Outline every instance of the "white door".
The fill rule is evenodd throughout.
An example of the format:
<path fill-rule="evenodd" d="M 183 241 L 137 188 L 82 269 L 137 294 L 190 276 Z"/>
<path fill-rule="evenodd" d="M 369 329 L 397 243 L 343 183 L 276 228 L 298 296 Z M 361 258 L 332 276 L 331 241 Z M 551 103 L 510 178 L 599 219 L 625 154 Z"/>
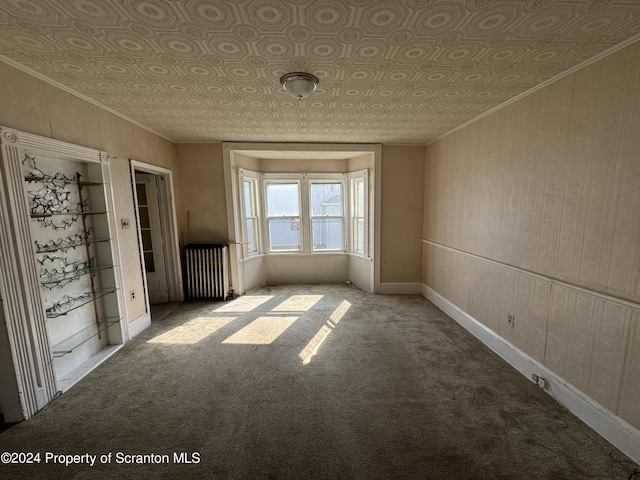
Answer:
<path fill-rule="evenodd" d="M 143 257 L 146 274 L 149 299 L 150 304 L 168 303 L 168 287 L 166 274 L 163 236 L 158 201 L 157 176 L 150 174 L 136 173 L 136 189 L 138 205 L 139 233 L 141 240 Z"/>

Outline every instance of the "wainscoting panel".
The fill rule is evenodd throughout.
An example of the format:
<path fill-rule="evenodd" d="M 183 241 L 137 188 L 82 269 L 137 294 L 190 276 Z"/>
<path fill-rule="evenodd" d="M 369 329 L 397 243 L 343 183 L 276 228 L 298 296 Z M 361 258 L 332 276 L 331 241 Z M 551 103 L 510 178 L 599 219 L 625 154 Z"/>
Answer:
<path fill-rule="evenodd" d="M 626 419 L 629 423 L 640 429 L 640 326 L 640 311 L 634 311 L 631 319 L 626 354 L 626 358 L 621 390 L 617 412 L 619 416 Z"/>
<path fill-rule="evenodd" d="M 631 309 L 555 284 L 550 308 L 547 352 L 544 364 L 572 384 L 610 410 L 615 412 L 621 386 L 622 374 L 626 349 L 626 336 L 628 332 L 631 313 Z"/>
<path fill-rule="evenodd" d="M 426 281 L 433 279 L 435 283 L 427 286 L 510 344 L 547 368 L 605 408 L 635 426 L 640 428 L 640 386 L 640 366 L 636 359 L 640 357 L 640 305 L 610 297 L 533 273 L 430 242 L 424 240 L 423 265 Z M 508 321 L 511 314 L 513 318 L 512 326 Z"/>

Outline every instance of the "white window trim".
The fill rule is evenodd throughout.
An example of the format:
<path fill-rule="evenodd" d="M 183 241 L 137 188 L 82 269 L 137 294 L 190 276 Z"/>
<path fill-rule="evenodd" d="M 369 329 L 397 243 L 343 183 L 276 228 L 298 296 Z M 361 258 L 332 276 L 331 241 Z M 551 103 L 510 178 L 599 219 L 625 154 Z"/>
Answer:
<path fill-rule="evenodd" d="M 369 180 L 369 169 L 364 169 L 359 171 L 351 172 L 347 175 L 348 179 L 347 183 L 349 190 L 349 216 L 348 220 L 349 226 L 349 238 L 351 243 L 348 248 L 348 252 L 353 255 L 369 258 L 370 231 L 369 224 L 369 193 L 370 189 Z M 354 241 L 355 235 L 353 223 L 355 209 L 353 204 L 354 200 L 351 195 L 351 191 L 353 182 L 361 179 L 364 183 L 365 192 L 363 201 L 364 201 L 363 209 L 364 211 L 363 221 L 364 225 L 363 233 L 364 237 L 363 242 L 363 253 L 354 251 Z"/>
<path fill-rule="evenodd" d="M 308 210 L 309 219 L 306 226 L 308 230 L 309 242 L 309 252 L 314 254 L 331 253 L 347 252 L 349 235 L 348 225 L 346 225 L 349 208 L 348 202 L 349 198 L 348 182 L 346 180 L 348 174 L 344 173 L 337 173 L 319 174 L 316 173 L 312 174 L 307 174 L 307 181 L 305 182 L 306 192 L 306 196 L 308 203 Z M 341 218 L 342 222 L 343 236 L 343 245 L 341 249 L 332 249 L 314 250 L 313 245 L 313 227 L 312 222 L 314 217 L 311 211 L 310 202 L 311 184 L 333 184 L 340 183 L 342 195 L 342 208 L 341 217 L 333 216 L 327 218 Z"/>
<path fill-rule="evenodd" d="M 259 175 L 261 183 L 262 200 L 262 225 L 263 237 L 262 251 L 268 254 L 311 254 L 316 255 L 346 253 L 349 233 L 346 224 L 348 209 L 347 201 L 349 192 L 347 178 L 348 174 L 344 173 L 264 173 Z M 297 250 L 272 250 L 270 245 L 269 224 L 269 218 L 267 210 L 267 185 L 275 183 L 292 183 L 297 182 L 299 186 L 299 197 L 301 236 L 301 248 Z M 338 183 L 342 183 L 343 248 L 339 250 L 313 250 L 310 202 L 310 184 L 315 183 Z"/>
<path fill-rule="evenodd" d="M 247 169 L 238 168 L 239 184 L 239 197 L 242 215 L 242 220 L 240 228 L 243 258 L 248 258 L 258 256 L 264 252 L 261 238 L 262 236 L 262 223 L 260 185 L 260 180 L 261 174 Z M 247 181 L 255 182 L 255 206 L 256 222 L 254 234 L 257 252 L 250 252 L 249 247 L 246 226 L 246 216 L 245 218 L 246 207 L 244 195 L 244 182 Z"/>
<path fill-rule="evenodd" d="M 305 253 L 305 229 L 303 226 L 305 222 L 304 214 L 306 210 L 304 204 L 303 183 L 303 178 L 304 174 L 278 174 L 266 173 L 261 175 L 261 192 L 263 200 L 262 205 L 262 223 L 263 252 L 270 254 L 294 254 Z M 293 183 L 298 184 L 298 199 L 299 215 L 295 216 L 290 216 L 270 217 L 268 214 L 268 205 L 267 188 L 269 184 L 291 184 Z M 300 248 L 287 250 L 271 250 L 269 222 L 270 218 L 288 218 L 290 219 L 299 218 L 300 224 Z"/>

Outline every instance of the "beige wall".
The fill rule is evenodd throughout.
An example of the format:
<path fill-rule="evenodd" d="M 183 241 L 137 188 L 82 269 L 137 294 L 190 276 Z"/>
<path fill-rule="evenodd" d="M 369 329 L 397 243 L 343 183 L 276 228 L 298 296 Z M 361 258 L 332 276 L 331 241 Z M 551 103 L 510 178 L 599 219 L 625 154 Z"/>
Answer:
<path fill-rule="evenodd" d="M 421 282 L 422 249 L 421 238 L 424 202 L 424 170 L 425 146 L 394 146 L 382 145 L 381 206 L 380 219 L 381 223 L 380 278 L 381 283 L 404 282 Z"/>
<path fill-rule="evenodd" d="M 181 244 L 201 242 L 228 243 L 228 233 L 222 148 L 222 144 L 179 144 L 178 149 L 180 186 L 181 194 L 181 206 L 177 216 L 181 227 Z"/>
<path fill-rule="evenodd" d="M 424 245 L 423 282 L 615 413 L 640 429 L 640 362 L 628 360 L 640 358 L 639 318 L 640 286 L 640 104 L 640 43 L 634 44 L 543 89 L 429 146 L 426 151 L 424 238 L 433 243 Z M 516 314 L 514 327 L 507 326 L 507 313 Z"/>
<path fill-rule="evenodd" d="M 130 158 L 175 170 L 177 157 L 175 145 L 137 126 L 68 93 L 0 61 L 0 124 L 26 132 L 105 151 L 112 157 L 111 166 L 117 219 L 124 218 L 135 219 L 135 215 L 128 161 Z M 135 301 L 126 301 L 128 320 L 132 321 L 145 314 L 145 308 L 136 229 L 118 230 L 125 292 L 135 290 L 138 294 Z"/>
<path fill-rule="evenodd" d="M 348 160 L 348 165 L 347 167 L 349 172 L 355 172 L 360 170 L 369 169 L 373 168 L 373 159 L 371 154 L 368 154 L 353 158 Z"/>
<path fill-rule="evenodd" d="M 247 156 L 236 152 L 234 157 L 236 166 L 242 168 L 256 172 L 260 171 L 260 162 L 258 159 Z"/>
<path fill-rule="evenodd" d="M 260 159 L 259 166 L 259 171 L 265 173 L 342 173 L 347 172 L 348 160 L 331 159 L 329 160 L 307 159 Z"/>

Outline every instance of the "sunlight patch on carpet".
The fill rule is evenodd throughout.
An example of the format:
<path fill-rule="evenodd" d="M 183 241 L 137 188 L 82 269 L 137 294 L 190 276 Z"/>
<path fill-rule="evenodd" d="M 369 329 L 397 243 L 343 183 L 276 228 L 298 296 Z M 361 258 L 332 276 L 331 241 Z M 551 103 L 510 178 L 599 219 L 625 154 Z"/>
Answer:
<path fill-rule="evenodd" d="M 147 341 L 147 343 L 170 344 L 194 344 L 202 340 L 230 323 L 238 317 L 198 317 L 186 323 Z"/>
<path fill-rule="evenodd" d="M 261 296 L 255 295 L 244 295 L 214 310 L 214 312 L 231 312 L 246 313 L 252 311 L 273 298 L 273 295 L 265 295 Z"/>
<path fill-rule="evenodd" d="M 278 312 L 304 312 L 309 310 L 320 300 L 325 296 L 323 295 L 293 295 L 276 307 L 271 311 Z"/>
<path fill-rule="evenodd" d="M 274 341 L 292 325 L 299 317 L 285 317 L 271 316 L 269 317 L 260 317 L 222 342 L 224 344 L 241 344 L 264 345 L 270 344 Z"/>

